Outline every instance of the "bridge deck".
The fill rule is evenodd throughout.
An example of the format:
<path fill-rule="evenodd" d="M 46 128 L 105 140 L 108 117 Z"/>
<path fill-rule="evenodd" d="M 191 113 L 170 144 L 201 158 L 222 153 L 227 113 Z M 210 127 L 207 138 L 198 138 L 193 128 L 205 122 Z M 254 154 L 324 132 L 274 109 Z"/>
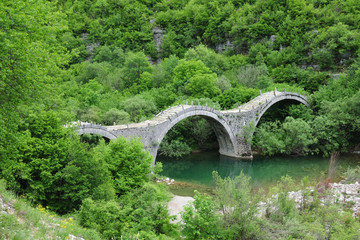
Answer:
<path fill-rule="evenodd" d="M 153 119 L 144 121 L 139 123 L 124 124 L 122 125 L 108 126 L 107 128 L 110 130 L 115 130 L 129 128 L 140 128 L 150 126 L 148 125 L 153 126 L 163 122 L 166 122 L 169 118 L 173 117 L 177 113 L 181 111 L 193 107 L 190 105 L 179 105 L 181 106 L 176 106 L 169 108 L 164 111 L 163 111 L 156 115 Z"/>
<path fill-rule="evenodd" d="M 185 105 L 181 105 L 179 106 L 174 106 L 167 109 L 163 111 L 158 114 L 152 119 L 148 120 L 138 123 L 133 123 L 118 125 L 106 126 L 107 129 L 115 131 L 116 130 L 130 128 L 142 128 L 150 126 L 154 126 L 167 121 L 183 111 L 185 111 L 188 109 L 196 107 L 203 108 L 207 108 L 203 106 Z M 296 93 L 288 92 L 272 91 L 261 94 L 252 100 L 234 109 L 222 111 L 218 111 L 223 114 L 229 114 L 237 112 L 248 112 L 258 108 L 258 107 L 271 101 L 276 97 L 288 94 L 294 94 Z"/>

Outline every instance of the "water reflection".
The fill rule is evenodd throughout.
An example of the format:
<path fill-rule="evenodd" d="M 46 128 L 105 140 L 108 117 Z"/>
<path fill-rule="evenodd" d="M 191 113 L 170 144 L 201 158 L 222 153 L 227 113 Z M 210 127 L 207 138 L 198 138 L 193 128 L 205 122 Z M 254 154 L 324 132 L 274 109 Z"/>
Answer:
<path fill-rule="evenodd" d="M 221 155 L 219 155 L 219 159 L 220 159 L 219 163 L 219 167 L 217 170 L 222 177 L 229 177 L 233 178 L 240 175 L 241 171 L 242 172 L 247 175 L 252 176 L 253 174 L 252 167 L 253 161 L 251 160 L 245 159 L 247 160 L 233 158 Z"/>
<path fill-rule="evenodd" d="M 234 158 L 223 156 L 216 152 L 210 152 L 205 153 L 199 153 L 193 154 L 182 159 L 174 159 L 160 158 L 157 160 L 163 163 L 163 175 L 176 179 L 178 181 L 183 181 L 193 183 L 197 183 L 201 184 L 212 185 L 212 172 L 216 171 L 223 177 L 228 177 L 226 176 L 234 177 L 239 175 L 241 171 L 247 174 L 252 175 L 252 161 L 246 160 L 242 160 Z"/>
<path fill-rule="evenodd" d="M 216 152 L 205 152 L 203 153 L 196 153 L 182 159 L 168 159 L 159 157 L 158 160 L 163 163 L 163 171 L 162 175 L 175 179 L 175 180 L 193 184 L 204 184 L 209 186 L 213 186 L 212 176 L 212 172 L 217 171 L 223 177 L 234 177 L 239 175 L 241 171 L 250 176 L 254 185 L 259 186 L 272 185 L 281 179 L 282 176 L 289 175 L 296 181 L 300 181 L 303 177 L 308 176 L 313 181 L 317 181 L 327 178 L 329 163 L 329 158 L 319 157 L 273 157 L 269 158 L 263 157 L 255 157 L 252 161 L 237 159 L 220 155 Z M 354 155 L 342 155 L 338 161 L 336 170 L 338 176 L 349 167 L 359 165 L 358 156 Z"/>

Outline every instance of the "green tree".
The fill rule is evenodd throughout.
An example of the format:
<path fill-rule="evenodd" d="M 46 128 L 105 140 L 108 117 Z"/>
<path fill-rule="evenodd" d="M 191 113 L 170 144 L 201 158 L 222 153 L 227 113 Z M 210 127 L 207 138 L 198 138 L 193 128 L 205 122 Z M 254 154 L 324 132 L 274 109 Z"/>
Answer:
<path fill-rule="evenodd" d="M 113 140 L 108 144 L 110 145 L 100 144 L 94 149 L 96 157 L 100 161 L 106 161 L 114 183 L 114 187 L 117 194 L 120 195 L 124 194 L 132 189 L 139 187 L 150 180 L 149 175 L 151 172 L 151 165 L 153 158 L 148 151 L 144 151 L 142 143 L 137 139 L 133 139 L 129 141 L 122 137 Z"/>
<path fill-rule="evenodd" d="M 180 158 L 182 157 L 190 154 L 192 149 L 191 148 L 187 143 L 178 139 L 168 139 L 170 138 L 165 136 L 159 147 L 158 153 L 161 155 L 172 158 Z"/>
<path fill-rule="evenodd" d="M 185 90 L 187 94 L 193 97 L 198 98 L 212 98 L 216 96 L 221 93 L 221 91 L 215 84 L 217 80 L 216 74 L 197 74 L 190 78 L 188 84 L 185 86 Z"/>
<path fill-rule="evenodd" d="M 181 60 L 177 66 L 175 68 L 173 72 L 173 76 L 172 85 L 175 89 L 175 90 L 183 93 L 185 89 L 184 89 L 187 84 L 189 83 L 190 79 L 196 75 L 211 74 L 212 74 L 211 70 L 205 66 L 205 64 L 199 60 L 195 61 L 196 60 L 185 61 L 187 60 Z"/>
<path fill-rule="evenodd" d="M 115 238 L 120 238 L 133 239 L 137 238 L 144 239 L 171 239 L 172 236 L 177 237 L 176 225 L 170 223 L 170 219 L 166 206 L 166 202 L 168 198 L 165 192 L 164 186 L 156 186 L 152 184 L 146 184 L 139 188 L 133 189 L 128 193 L 117 200 L 103 201 L 89 199 L 85 199 L 83 204 L 79 212 L 80 221 L 83 226 L 98 230 L 106 239 Z"/>
<path fill-rule="evenodd" d="M 308 122 L 302 119 L 295 119 L 292 117 L 287 117 L 283 123 L 277 122 L 279 121 L 265 123 L 261 125 L 257 128 L 254 141 L 256 146 L 261 149 L 262 152 L 267 155 L 272 155 L 281 153 L 290 154 L 306 155 L 313 151 L 313 145 L 317 143 L 318 139 L 313 135 L 316 135 L 313 129 L 312 130 L 311 122 Z"/>
<path fill-rule="evenodd" d="M 119 109 L 112 108 L 103 115 L 102 122 L 107 125 L 113 125 L 114 123 L 119 124 L 124 124 L 129 122 L 130 120 L 130 115 L 126 112 L 122 110 L 117 110 Z"/>
<path fill-rule="evenodd" d="M 123 102 L 121 104 L 122 108 L 130 115 L 130 119 L 131 121 L 140 122 L 156 113 L 157 109 L 152 99 L 146 99 L 143 97 L 138 95 L 138 96 L 131 97 L 127 99 Z"/>
<path fill-rule="evenodd" d="M 101 46 L 96 49 L 96 53 L 94 56 L 93 61 L 96 62 L 105 62 L 103 61 L 110 62 L 113 66 L 118 67 L 122 67 L 125 62 L 125 58 L 126 58 L 124 51 L 121 48 L 117 47 L 110 46 L 104 45 L 105 46 Z"/>
<path fill-rule="evenodd" d="M 222 74 L 230 68 L 229 63 L 227 59 L 224 55 L 220 54 L 216 54 L 215 51 L 205 47 L 205 46 L 201 44 L 194 48 L 190 48 L 185 54 L 184 58 L 189 61 L 190 60 L 200 60 L 209 68 L 215 73 L 218 75 Z"/>
<path fill-rule="evenodd" d="M 248 65 L 246 66 L 240 67 L 237 71 L 237 81 L 241 86 L 246 87 L 252 88 L 256 87 L 259 81 L 259 78 L 263 76 L 267 76 L 268 72 L 266 65 L 258 65 L 260 66 L 254 65 Z"/>
<path fill-rule="evenodd" d="M 63 127 L 61 122 L 57 115 L 53 112 L 37 112 L 29 115 L 22 127 L 21 138 L 21 144 L 17 145 L 16 157 L 2 165 L 3 176 L 8 182 L 9 186 L 18 193 L 26 196 L 33 201 L 49 207 L 53 210 L 61 213 L 65 213 L 79 208 L 82 200 L 87 197 L 90 197 L 99 186 L 105 184 L 110 181 L 110 176 L 108 172 L 104 161 L 95 160 L 87 150 L 86 145 L 80 144 L 79 137 L 73 135 L 73 129 Z"/>
<path fill-rule="evenodd" d="M 139 85 L 141 84 L 140 79 L 141 79 L 141 75 L 145 72 L 151 72 L 151 69 L 150 64 L 147 59 L 144 53 L 142 52 L 128 52 L 126 55 L 126 59 L 124 65 L 123 71 L 124 81 L 125 87 L 128 88 L 134 85 Z"/>
<path fill-rule="evenodd" d="M 223 109 L 228 109 L 232 108 L 236 104 L 246 103 L 256 96 L 258 95 L 258 90 L 257 90 L 250 88 L 240 87 L 236 87 L 238 88 L 231 88 L 225 91 L 217 97 L 216 98 L 219 103 Z"/>
<path fill-rule="evenodd" d="M 182 56 L 185 51 L 185 50 L 181 45 L 180 37 L 173 31 L 171 30 L 164 36 L 162 46 L 161 45 L 162 56 L 164 58 L 172 56 L 170 55 Z"/>
<path fill-rule="evenodd" d="M 48 73 L 56 75 L 59 69 L 58 65 L 65 65 L 67 61 L 66 57 L 63 53 L 63 49 L 55 39 L 59 33 L 65 29 L 64 15 L 57 11 L 53 3 L 41 0 L 33 1 L 14 1 L 6 0 L 0 2 L 0 114 L 0 165 L 14 154 L 14 147 L 19 143 L 16 141 L 18 124 L 21 117 L 20 109 L 18 108 L 21 103 L 31 103 L 48 96 L 46 89 L 47 84 L 50 80 Z"/>

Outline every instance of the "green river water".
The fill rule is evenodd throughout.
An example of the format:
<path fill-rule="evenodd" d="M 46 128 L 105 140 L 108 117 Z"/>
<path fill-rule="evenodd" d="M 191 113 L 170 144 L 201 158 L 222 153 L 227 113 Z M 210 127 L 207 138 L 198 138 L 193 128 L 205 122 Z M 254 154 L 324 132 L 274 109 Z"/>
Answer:
<path fill-rule="evenodd" d="M 240 174 L 241 171 L 250 176 L 252 185 L 256 188 L 264 188 L 265 190 L 274 185 L 279 181 L 282 176 L 289 175 L 296 181 L 300 181 L 303 177 L 308 176 L 311 182 L 315 184 L 319 181 L 323 181 L 328 177 L 329 163 L 329 158 L 312 156 L 308 157 L 259 157 L 255 156 L 253 160 L 243 160 L 222 156 L 215 152 L 203 152 L 191 154 L 190 156 L 180 159 L 171 159 L 160 157 L 156 160 L 163 163 L 163 171 L 161 175 L 168 177 L 175 180 L 175 184 L 170 185 L 170 189 L 174 194 L 182 196 L 193 196 L 195 189 L 201 192 L 211 193 L 213 184 L 212 176 L 212 172 L 217 171 L 223 177 L 234 177 Z M 331 181 L 340 181 L 344 172 L 348 167 L 353 167 L 360 164 L 360 155 L 350 154 L 342 154 L 336 163 L 335 177 Z"/>

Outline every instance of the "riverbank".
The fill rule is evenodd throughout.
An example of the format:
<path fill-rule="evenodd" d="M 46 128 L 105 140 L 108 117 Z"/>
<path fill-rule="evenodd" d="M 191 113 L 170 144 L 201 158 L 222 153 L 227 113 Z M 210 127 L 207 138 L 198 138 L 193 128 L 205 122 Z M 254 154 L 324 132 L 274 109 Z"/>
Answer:
<path fill-rule="evenodd" d="M 353 218 L 360 218 L 360 183 L 358 182 L 348 184 L 339 182 L 341 183 L 329 183 L 327 186 L 323 185 L 319 185 L 315 187 L 311 187 L 306 189 L 307 192 L 301 191 L 294 191 L 288 192 L 288 198 L 294 200 L 298 209 L 302 208 L 304 205 L 304 203 L 309 204 L 314 200 L 315 188 L 322 205 L 323 204 L 335 204 L 340 205 L 342 210 L 351 209 Z M 168 204 L 168 211 L 171 216 L 177 216 L 173 223 L 177 223 L 181 221 L 181 213 L 186 205 L 194 201 L 194 198 L 190 197 L 180 196 L 175 195 Z M 258 217 L 262 217 L 265 216 L 268 207 L 274 202 L 278 195 L 274 195 L 265 202 L 263 201 L 259 203 L 259 208 Z"/>
<path fill-rule="evenodd" d="M 355 219 L 360 217 L 360 182 L 356 182 L 352 184 L 338 183 L 330 183 L 326 185 L 320 185 L 320 184 L 315 187 L 310 187 L 305 190 L 295 191 L 288 192 L 288 198 L 294 200 L 298 209 L 304 208 L 304 206 L 309 205 L 316 200 L 315 194 L 320 201 L 322 205 L 327 204 L 334 204 L 339 205 L 342 210 L 348 209 L 352 211 L 352 215 Z M 269 205 L 273 203 L 278 196 L 278 193 L 269 199 L 265 202 L 263 201 L 259 203 L 259 212 L 258 216 L 263 216 L 265 215 Z"/>

